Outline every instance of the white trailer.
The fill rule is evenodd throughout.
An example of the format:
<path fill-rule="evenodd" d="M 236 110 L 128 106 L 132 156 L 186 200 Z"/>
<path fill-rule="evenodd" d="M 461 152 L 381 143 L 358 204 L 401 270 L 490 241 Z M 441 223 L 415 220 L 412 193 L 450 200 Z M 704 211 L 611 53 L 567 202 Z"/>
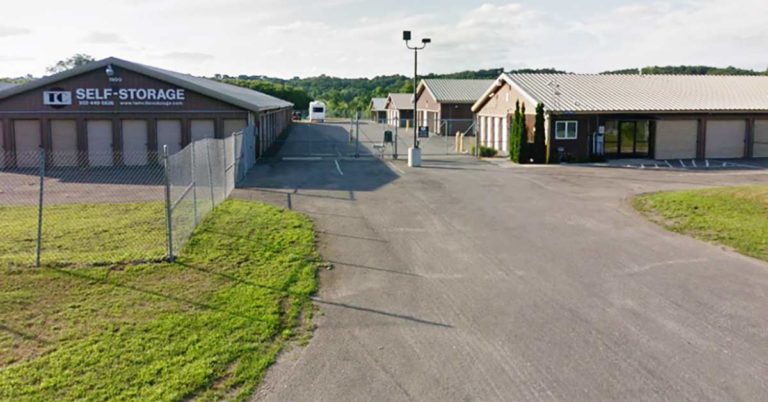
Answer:
<path fill-rule="evenodd" d="M 310 122 L 319 122 L 321 123 L 325 121 L 326 106 L 323 102 L 319 101 L 314 101 L 309 103 L 309 118 Z"/>

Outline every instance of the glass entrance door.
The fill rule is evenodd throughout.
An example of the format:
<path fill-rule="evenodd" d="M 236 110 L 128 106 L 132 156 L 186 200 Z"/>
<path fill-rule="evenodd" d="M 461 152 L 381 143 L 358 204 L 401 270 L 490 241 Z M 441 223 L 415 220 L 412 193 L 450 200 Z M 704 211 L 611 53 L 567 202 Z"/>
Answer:
<path fill-rule="evenodd" d="M 618 157 L 633 157 L 644 158 L 649 156 L 649 141 L 650 137 L 649 122 L 646 120 L 638 121 L 620 121 L 618 127 Z"/>

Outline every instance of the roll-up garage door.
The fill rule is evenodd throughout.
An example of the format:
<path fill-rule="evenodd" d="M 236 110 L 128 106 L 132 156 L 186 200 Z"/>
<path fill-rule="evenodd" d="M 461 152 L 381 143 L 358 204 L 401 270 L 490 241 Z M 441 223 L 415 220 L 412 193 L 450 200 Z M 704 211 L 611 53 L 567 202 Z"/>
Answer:
<path fill-rule="evenodd" d="M 247 120 L 243 119 L 226 119 L 223 121 L 224 127 L 224 136 L 227 137 L 234 133 L 242 130 L 247 127 Z"/>
<path fill-rule="evenodd" d="M 87 123 L 88 157 L 90 166 L 113 166 L 113 153 L 112 120 L 89 120 Z"/>
<path fill-rule="evenodd" d="M 61 167 L 68 166 L 78 166 L 79 162 L 79 156 L 77 144 L 77 124 L 75 120 L 51 120 L 52 160 L 53 165 Z"/>
<path fill-rule="evenodd" d="M 148 125 L 146 120 L 122 120 L 123 161 L 127 166 L 142 166 L 148 163 L 147 147 L 148 139 Z"/>
<path fill-rule="evenodd" d="M 655 159 L 689 159 L 696 158 L 697 154 L 698 120 L 659 120 L 656 125 L 655 148 Z"/>
<path fill-rule="evenodd" d="M 191 120 L 191 137 L 192 141 L 198 141 L 207 138 L 215 138 L 215 120 Z"/>
<path fill-rule="evenodd" d="M 14 120 L 14 133 L 16 156 L 16 165 L 21 168 L 36 167 L 40 166 L 40 158 L 39 149 L 41 145 L 41 125 L 39 120 Z"/>
<path fill-rule="evenodd" d="M 753 157 L 768 157 L 768 120 L 756 120 L 754 127 L 754 136 Z"/>
<path fill-rule="evenodd" d="M 182 124 L 180 120 L 157 120 L 157 138 L 158 152 L 162 157 L 163 149 L 163 145 L 167 146 L 169 156 L 181 151 L 182 135 Z"/>
<path fill-rule="evenodd" d="M 706 134 L 706 150 L 705 154 L 706 158 L 744 158 L 746 121 L 742 120 L 708 120 Z"/>

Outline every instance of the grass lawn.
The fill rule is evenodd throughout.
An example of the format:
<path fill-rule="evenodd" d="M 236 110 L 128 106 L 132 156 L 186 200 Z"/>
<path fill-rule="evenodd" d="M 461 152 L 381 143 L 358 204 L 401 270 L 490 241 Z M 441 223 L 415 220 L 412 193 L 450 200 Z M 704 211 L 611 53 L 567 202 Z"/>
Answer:
<path fill-rule="evenodd" d="M 768 186 L 747 186 L 743 187 L 731 187 L 650 194 L 637 197 L 633 202 L 636 208 L 651 219 L 672 231 L 728 246 L 743 254 L 768 261 Z"/>
<path fill-rule="evenodd" d="M 248 398 L 285 343 L 291 339 L 307 339 L 312 311 L 309 297 L 315 290 L 318 259 L 312 223 L 302 215 L 262 204 L 243 201 L 226 201 L 210 214 L 197 229 L 176 263 L 150 262 L 135 264 L 31 268 L 14 265 L 12 259 L 0 262 L 0 400 L 29 401 L 52 400 L 242 400 Z M 154 239 L 153 225 L 136 225 L 134 235 Z M 145 216 L 140 207 L 136 216 Z M 62 253 L 67 248 L 62 238 Z"/>

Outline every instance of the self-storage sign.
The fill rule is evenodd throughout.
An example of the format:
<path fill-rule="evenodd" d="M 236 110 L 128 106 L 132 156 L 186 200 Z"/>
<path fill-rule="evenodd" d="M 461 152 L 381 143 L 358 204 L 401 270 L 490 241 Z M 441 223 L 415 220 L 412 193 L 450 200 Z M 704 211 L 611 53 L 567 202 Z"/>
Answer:
<path fill-rule="evenodd" d="M 186 97 L 184 89 L 178 88 L 163 89 L 151 88 L 78 88 L 74 90 L 74 100 L 81 106 L 183 106 Z M 69 91 L 44 91 L 43 96 L 43 104 L 51 106 L 62 106 L 73 105 L 73 93 Z"/>

